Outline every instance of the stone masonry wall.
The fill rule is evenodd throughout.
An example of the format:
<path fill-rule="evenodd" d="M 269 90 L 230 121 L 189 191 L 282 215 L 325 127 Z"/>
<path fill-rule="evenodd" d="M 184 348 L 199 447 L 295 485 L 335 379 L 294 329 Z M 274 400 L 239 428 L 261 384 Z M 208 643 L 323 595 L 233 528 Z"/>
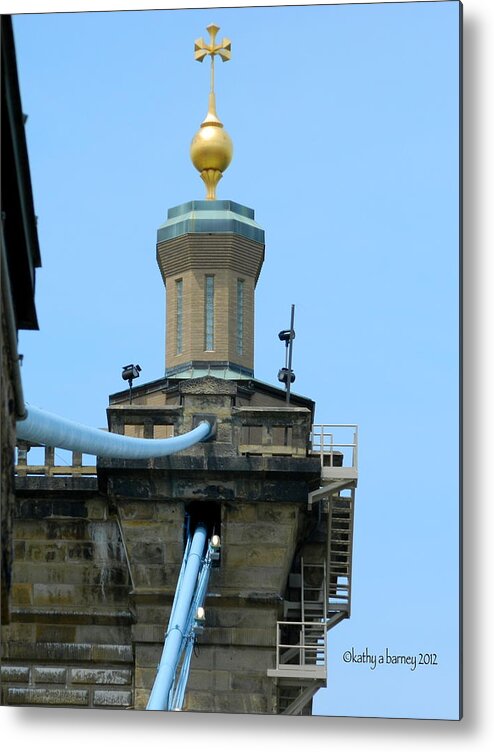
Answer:
<path fill-rule="evenodd" d="M 8 349 L 7 342 L 6 326 L 2 305 L 1 328 L 1 341 L 0 380 L 1 398 L 0 413 L 2 417 L 2 422 L 0 434 L 1 447 L 0 470 L 1 468 L 0 489 L 1 563 L 1 622 L 5 625 L 9 620 L 8 607 L 12 565 L 12 534 L 14 495 L 13 470 L 13 457 L 15 442 L 15 414 L 14 391 L 12 384 L 11 361 L 11 354 Z"/>
<path fill-rule="evenodd" d="M 118 523 L 108 512 L 106 500 L 93 493 L 79 491 L 75 494 L 55 492 L 20 494 L 16 500 L 13 530 L 14 559 L 11 598 L 11 622 L 2 629 L 3 653 L 1 674 L 3 704 L 126 708 L 133 706 L 133 653 L 131 641 L 131 627 L 133 616 L 128 607 L 129 575 Z M 49 484 L 60 485 L 63 479 L 42 479 Z M 95 483 L 95 479 L 85 479 L 85 484 Z"/>

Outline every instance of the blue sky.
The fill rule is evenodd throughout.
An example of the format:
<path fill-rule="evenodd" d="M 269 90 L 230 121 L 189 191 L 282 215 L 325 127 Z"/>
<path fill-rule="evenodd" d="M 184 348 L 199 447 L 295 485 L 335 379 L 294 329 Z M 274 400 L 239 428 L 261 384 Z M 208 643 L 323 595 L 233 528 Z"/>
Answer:
<path fill-rule="evenodd" d="M 458 711 L 458 176 L 458 5 L 457 1 L 310 7 L 71 14 L 19 17 L 14 21 L 20 79 L 43 264 L 37 279 L 37 307 L 41 331 L 21 334 L 25 398 L 36 405 L 89 425 L 104 426 L 108 394 L 122 389 L 121 365 L 140 362 L 141 382 L 161 377 L 164 365 L 164 290 L 155 259 L 156 232 L 169 207 L 204 196 L 203 186 L 188 157 L 189 143 L 207 110 L 208 66 L 193 62 L 193 42 L 214 21 L 232 41 L 232 62 L 216 65 L 217 110 L 234 143 L 235 157 L 219 186 L 218 195 L 251 206 L 266 234 L 266 259 L 257 288 L 255 374 L 260 379 L 274 384 L 285 353 L 276 333 L 289 325 L 290 304 L 296 304 L 295 390 L 317 401 L 317 421 L 360 424 L 360 476 L 357 498 L 352 618 L 330 631 L 329 687 L 318 694 L 314 711 L 327 715 L 428 718 L 456 718 Z M 409 655 L 436 652 L 439 666 L 405 667 L 346 664 L 341 656 L 353 647 L 357 653 Z"/>

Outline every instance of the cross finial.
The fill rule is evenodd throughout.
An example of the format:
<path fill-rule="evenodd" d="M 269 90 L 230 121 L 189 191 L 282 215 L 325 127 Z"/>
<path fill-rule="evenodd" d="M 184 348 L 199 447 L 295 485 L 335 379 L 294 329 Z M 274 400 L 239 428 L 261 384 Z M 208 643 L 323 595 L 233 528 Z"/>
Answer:
<path fill-rule="evenodd" d="M 194 48 L 194 56 L 196 61 L 203 62 L 207 55 L 211 55 L 211 92 L 214 92 L 214 59 L 215 55 L 219 55 L 224 62 L 231 59 L 231 41 L 225 37 L 220 44 L 216 44 L 216 35 L 220 28 L 214 24 L 211 24 L 206 28 L 210 35 L 210 41 L 207 45 L 202 38 L 195 41 Z"/>
<path fill-rule="evenodd" d="M 233 145 L 229 136 L 224 129 L 216 111 L 216 107 L 214 87 L 214 58 L 218 54 L 224 62 L 231 58 L 231 41 L 224 37 L 221 43 L 216 43 L 216 35 L 220 28 L 212 23 L 206 28 L 210 35 L 209 45 L 201 38 L 195 41 L 194 56 L 197 61 L 202 62 L 208 54 L 211 58 L 211 81 L 208 110 L 207 114 L 193 140 L 191 146 L 191 158 L 194 165 L 199 172 L 207 188 L 207 199 L 213 201 L 216 197 L 216 187 L 224 172 L 230 163 L 233 153 Z"/>

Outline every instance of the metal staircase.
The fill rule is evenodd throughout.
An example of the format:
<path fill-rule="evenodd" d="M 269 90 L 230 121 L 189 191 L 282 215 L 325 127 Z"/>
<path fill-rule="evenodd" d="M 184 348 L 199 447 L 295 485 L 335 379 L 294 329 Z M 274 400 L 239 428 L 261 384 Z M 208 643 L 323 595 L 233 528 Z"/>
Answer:
<path fill-rule="evenodd" d="M 327 553 L 320 560 L 314 561 L 302 558 L 297 566 L 298 571 L 290 573 L 288 583 L 288 597 L 284 603 L 284 620 L 277 624 L 276 668 L 268 670 L 268 676 L 276 678 L 278 685 L 278 713 L 287 715 L 310 714 L 312 696 L 327 682 L 327 632 L 345 618 L 350 617 L 351 595 L 353 532 L 355 489 L 357 480 L 357 434 L 355 426 L 344 426 L 355 430 L 353 441 L 335 445 L 333 431 L 327 432 L 323 425 L 312 444 L 313 451 L 321 454 L 321 487 L 309 495 L 309 508 L 318 503 L 326 522 Z M 351 449 L 349 462 L 344 459 Z"/>

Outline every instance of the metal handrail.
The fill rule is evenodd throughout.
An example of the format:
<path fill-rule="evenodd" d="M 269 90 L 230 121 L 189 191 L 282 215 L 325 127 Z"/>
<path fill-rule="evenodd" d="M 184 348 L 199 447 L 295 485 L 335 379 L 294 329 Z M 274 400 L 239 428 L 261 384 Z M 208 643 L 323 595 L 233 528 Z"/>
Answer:
<path fill-rule="evenodd" d="M 287 650 L 294 651 L 292 657 L 298 656 L 299 660 L 296 664 L 289 664 L 292 670 L 294 665 L 302 668 L 308 666 L 317 666 L 324 667 L 327 663 L 327 626 L 325 622 L 282 621 L 277 623 L 276 667 L 277 671 L 281 667 L 286 668 L 287 664 L 282 661 L 282 651 Z M 283 626 L 295 627 L 299 627 L 298 634 L 299 642 L 291 642 L 289 643 L 281 642 L 281 630 Z M 310 632 L 317 637 L 317 644 L 306 642 Z M 307 661 L 306 658 L 313 655 L 313 660 Z"/>
<path fill-rule="evenodd" d="M 321 467 L 324 466 L 324 458 L 330 456 L 330 466 L 333 466 L 334 454 L 343 455 L 344 467 L 350 466 L 356 470 L 358 466 L 358 424 L 313 424 L 310 439 L 312 452 L 320 454 L 321 460 Z M 353 441 L 335 441 L 335 434 L 338 429 L 353 429 Z M 337 452 L 342 449 L 352 449 L 351 458 L 351 463 L 344 462 L 346 458 L 344 452 Z"/>

